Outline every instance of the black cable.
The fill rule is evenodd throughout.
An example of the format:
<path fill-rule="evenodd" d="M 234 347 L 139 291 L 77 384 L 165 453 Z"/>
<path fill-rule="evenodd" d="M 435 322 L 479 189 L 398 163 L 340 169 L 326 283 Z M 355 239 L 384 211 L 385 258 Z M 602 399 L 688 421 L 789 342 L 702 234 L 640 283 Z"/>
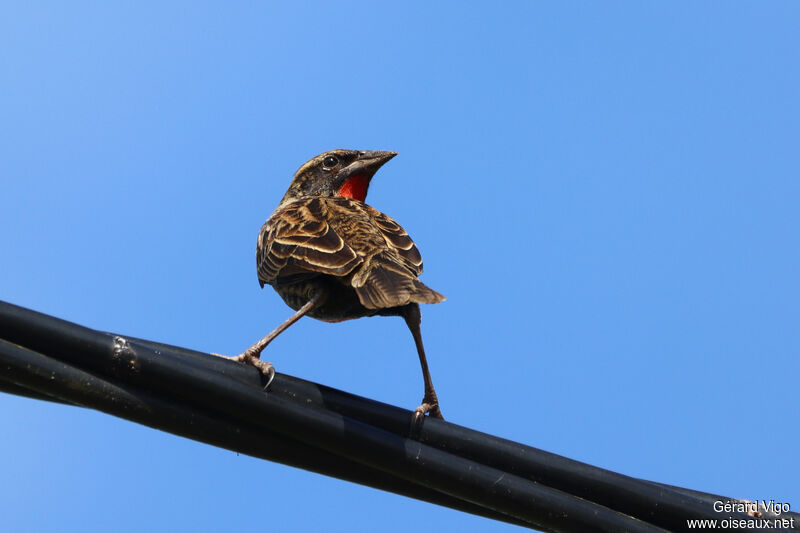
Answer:
<path fill-rule="evenodd" d="M 123 415 L 99 401 L 88 406 L 213 444 L 474 513 L 519 524 L 525 523 L 550 531 L 653 531 L 655 526 L 672 530 L 686 528 L 686 519 L 750 519 L 743 514 L 714 512 L 710 501 L 702 493 L 631 478 L 442 421 L 427 418 L 415 439 L 408 439 L 410 412 L 278 373 L 267 395 L 261 390 L 263 377 L 253 368 L 191 350 L 99 332 L 0 301 L 0 337 L 41 353 L 24 355 L 29 359 L 46 353 L 50 365 L 61 363 L 61 373 L 84 372 L 119 388 L 131 406 L 146 397 L 155 414 L 184 410 L 173 418 L 199 417 L 193 434 L 173 422 L 152 423 L 156 417 Z M 25 368 L 16 367 L 15 382 L 10 382 L 0 366 L 0 390 L 26 390 L 32 395 L 86 405 L 81 386 L 69 388 L 65 384 L 80 383 L 81 375 L 65 375 L 60 392 L 44 382 L 27 381 Z M 252 444 L 266 436 L 296 453 L 290 457 L 265 455 Z M 229 440 L 225 433 L 232 427 L 248 430 L 238 443 Z M 208 435 L 196 435 L 200 428 L 211 428 Z M 8 345 L 0 345 L 7 352 L 14 350 Z"/>
<path fill-rule="evenodd" d="M 324 386 L 309 387 L 310 383 L 287 376 L 280 375 L 272 388 L 272 393 L 281 393 L 288 398 L 293 398 L 302 403 L 324 404 L 333 411 L 360 418 L 370 415 L 384 426 L 406 427 L 407 411 L 385 404 L 382 409 L 367 411 L 359 408 L 359 403 L 352 400 L 359 398 Z M 210 422 L 177 427 L 158 425 L 111 410 L 100 402 L 87 406 L 170 432 L 264 459 L 269 459 L 284 464 L 351 481 L 361 473 L 355 471 L 359 465 L 329 459 L 313 466 L 307 464 L 313 456 L 312 450 L 302 449 L 303 460 L 290 459 L 277 453 L 275 446 L 271 446 L 273 455 L 270 457 L 256 451 L 245 451 L 248 443 L 254 440 L 245 438 L 233 443 L 227 442 L 225 436 L 231 433 L 224 431 L 216 431 L 217 439 L 210 439 L 204 434 L 189 435 L 186 430 L 208 427 Z M 364 474 L 356 482 L 376 488 L 479 515 L 520 525 L 526 525 L 501 514 L 491 512 L 481 507 L 468 505 L 441 495 L 437 492 L 419 488 L 415 485 L 397 487 L 382 478 Z M 647 482 L 657 487 L 702 501 L 711 507 L 715 502 L 738 501 L 723 496 L 655 482 Z M 76 404 L 9 382 L 0 374 L 0 391 L 36 399 L 72 405 Z M 190 356 L 209 357 L 201 353 L 161 343 L 131 338 L 155 349 L 178 351 Z M 423 436 L 428 443 L 443 448 L 445 443 L 454 444 L 457 449 L 462 439 L 456 437 L 448 441 L 423 432 Z M 761 510 L 764 516 L 771 518 L 789 518 L 800 524 L 800 513 L 785 512 L 778 515 Z M 183 422 L 191 419 L 184 409 L 174 419 Z M 572 463 L 576 462 L 535 449 L 543 454 L 546 461 L 550 456 Z M 289 451 L 299 451 L 297 442 L 285 447 Z M 159 409 L 174 408 L 174 404 L 161 403 Z M 613 490 L 604 498 L 599 498 L 595 501 L 613 498 Z M 663 522 L 656 517 L 652 522 L 659 524 Z M 47 384 L 46 390 L 52 390 L 52 384 Z M 630 508 L 630 503 L 626 502 L 623 508 Z M 264 440 L 263 432 L 257 440 Z M 331 468 L 331 463 L 341 468 Z M 373 473 L 369 468 L 364 473 Z M 235 431 L 241 433 L 241 427 Z"/>

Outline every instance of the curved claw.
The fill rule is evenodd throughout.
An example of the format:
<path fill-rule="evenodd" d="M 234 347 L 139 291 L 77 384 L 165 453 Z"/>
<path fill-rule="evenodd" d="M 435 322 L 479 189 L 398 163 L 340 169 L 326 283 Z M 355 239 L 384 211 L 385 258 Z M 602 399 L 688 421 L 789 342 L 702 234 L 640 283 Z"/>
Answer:
<path fill-rule="evenodd" d="M 253 366 L 259 370 L 263 375 L 267 377 L 267 382 L 263 389 L 266 390 L 271 384 L 275 376 L 275 371 L 273 366 L 270 362 L 264 361 L 255 356 L 247 356 L 244 362 Z"/>
<path fill-rule="evenodd" d="M 263 375 L 267 377 L 267 381 L 262 390 L 267 390 L 273 381 L 276 373 L 273 365 L 269 362 L 261 360 L 258 355 L 254 355 L 246 351 L 239 355 L 231 358 L 232 360 L 244 363 L 254 367 L 260 371 Z"/>
<path fill-rule="evenodd" d="M 263 388 L 262 390 L 266 391 L 268 389 L 275 377 L 275 372 L 276 374 L 274 367 L 271 363 L 266 363 L 270 365 L 269 366 L 267 373 L 267 382 Z"/>

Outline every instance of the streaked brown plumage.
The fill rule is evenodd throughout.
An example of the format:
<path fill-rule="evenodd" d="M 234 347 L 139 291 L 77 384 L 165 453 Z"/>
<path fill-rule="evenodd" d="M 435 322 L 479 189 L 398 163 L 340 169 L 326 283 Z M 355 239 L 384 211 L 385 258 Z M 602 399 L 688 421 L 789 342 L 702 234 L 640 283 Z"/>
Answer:
<path fill-rule="evenodd" d="M 281 202 L 259 232 L 256 255 L 258 276 L 261 287 L 269 283 L 296 313 L 272 332 L 235 359 L 255 365 L 269 375 L 274 373 L 271 364 L 260 360 L 260 352 L 280 333 L 304 315 L 328 322 L 334 322 L 376 315 L 403 317 L 414 337 L 423 372 L 425 391 L 422 405 L 416 410 L 415 421 L 427 412 L 441 418 L 437 397 L 430 378 L 419 328 L 421 317 L 418 303 L 440 303 L 445 297 L 421 283 L 418 277 L 422 272 L 422 260 L 416 245 L 401 226 L 391 218 L 364 203 L 370 180 L 382 165 L 397 154 L 393 152 L 333 150 L 312 158 L 298 170 Z"/>

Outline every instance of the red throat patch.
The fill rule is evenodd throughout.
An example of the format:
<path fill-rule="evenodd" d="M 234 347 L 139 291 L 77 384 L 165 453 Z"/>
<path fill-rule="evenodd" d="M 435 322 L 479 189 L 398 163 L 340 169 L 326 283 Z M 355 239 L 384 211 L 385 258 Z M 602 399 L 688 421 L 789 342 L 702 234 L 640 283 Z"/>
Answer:
<path fill-rule="evenodd" d="M 369 183 L 369 178 L 359 175 L 355 175 L 346 180 L 337 193 L 337 196 L 349 198 L 364 202 L 366 197 Z"/>

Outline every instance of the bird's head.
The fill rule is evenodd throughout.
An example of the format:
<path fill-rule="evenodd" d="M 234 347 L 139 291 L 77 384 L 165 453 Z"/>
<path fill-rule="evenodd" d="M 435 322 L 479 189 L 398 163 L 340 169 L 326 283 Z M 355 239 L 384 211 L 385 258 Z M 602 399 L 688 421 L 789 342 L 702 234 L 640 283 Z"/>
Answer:
<path fill-rule="evenodd" d="M 340 196 L 365 201 L 370 181 L 379 168 L 397 154 L 390 151 L 362 151 L 338 149 L 325 152 L 312 158 L 298 169 L 287 192 L 282 201 L 298 198 L 314 196 L 331 197 Z"/>

